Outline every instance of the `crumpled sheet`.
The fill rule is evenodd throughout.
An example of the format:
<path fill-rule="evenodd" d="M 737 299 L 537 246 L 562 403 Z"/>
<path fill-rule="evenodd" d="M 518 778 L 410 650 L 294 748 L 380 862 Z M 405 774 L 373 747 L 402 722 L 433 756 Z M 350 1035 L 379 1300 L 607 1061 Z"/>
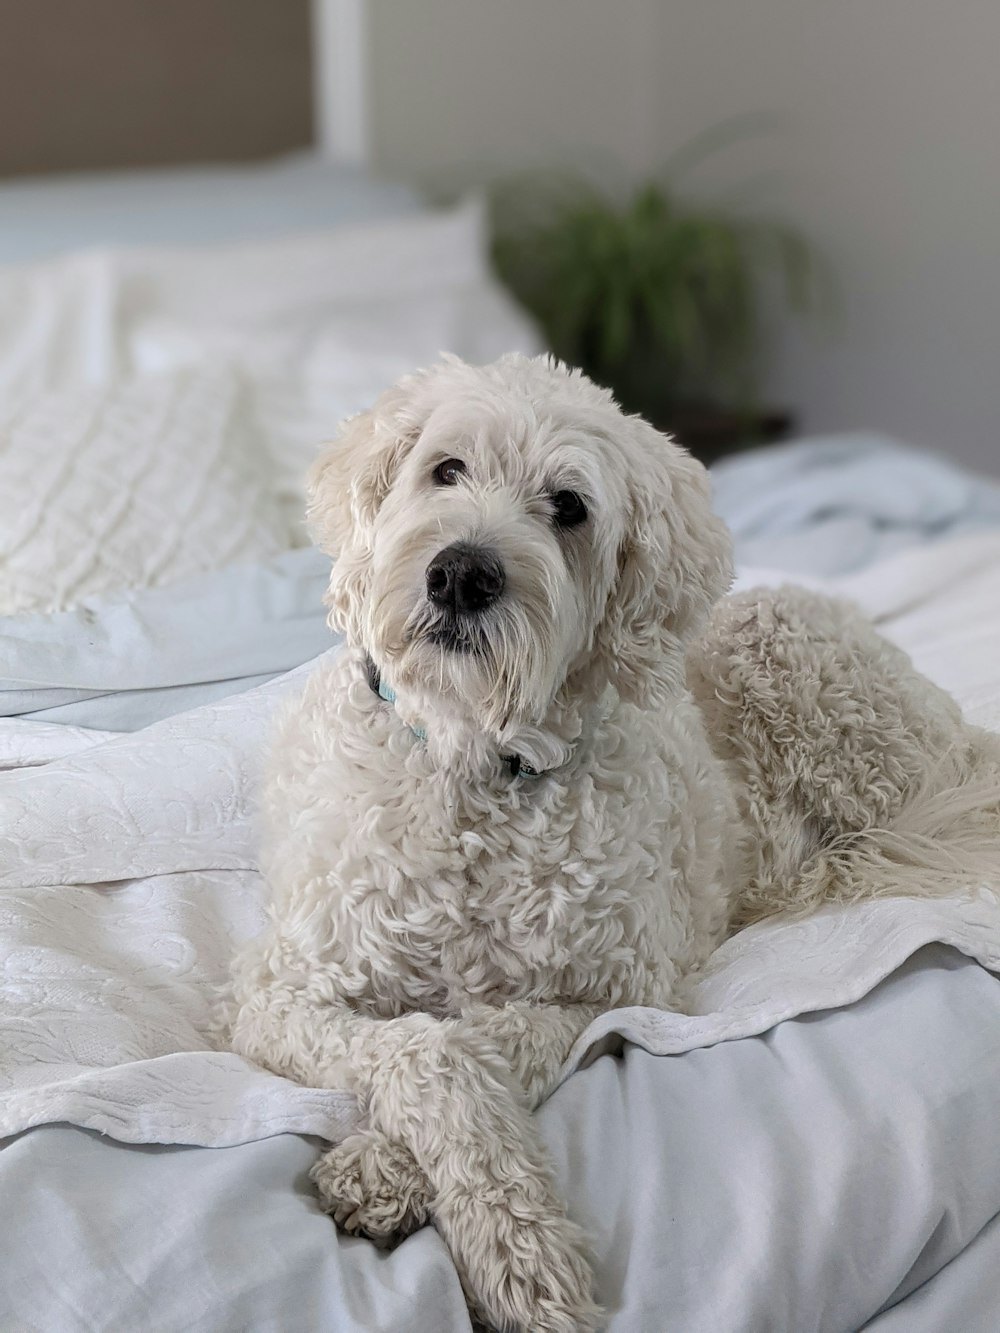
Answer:
<path fill-rule="evenodd" d="M 912 546 L 941 541 L 1000 525 L 1000 480 L 978 477 L 950 463 L 944 455 L 921 452 L 881 434 L 858 432 L 812 439 L 756 450 L 719 461 L 712 470 L 716 506 L 733 533 L 738 564 L 753 566 L 767 565 L 815 576 L 842 576 L 854 573 Z"/>
<path fill-rule="evenodd" d="M 160 588 L 129 590 L 107 597 L 86 599 L 73 610 L 47 615 L 0 617 L 0 716 L 109 731 L 135 731 L 162 719 L 248 690 L 311 660 L 340 639 L 327 626 L 323 596 L 329 576 L 330 560 L 313 548 L 287 551 L 262 563 L 235 565 Z"/>

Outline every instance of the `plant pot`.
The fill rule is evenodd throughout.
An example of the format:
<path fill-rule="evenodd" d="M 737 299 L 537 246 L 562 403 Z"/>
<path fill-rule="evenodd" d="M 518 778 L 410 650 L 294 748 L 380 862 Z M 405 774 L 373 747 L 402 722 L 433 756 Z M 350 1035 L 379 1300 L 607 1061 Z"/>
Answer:
<path fill-rule="evenodd" d="M 780 409 L 766 409 L 756 412 L 745 413 L 708 406 L 691 406 L 673 410 L 665 420 L 655 422 L 658 428 L 670 434 L 704 464 L 709 464 L 726 455 L 781 441 L 789 437 L 794 427 L 794 418 L 790 412 Z"/>

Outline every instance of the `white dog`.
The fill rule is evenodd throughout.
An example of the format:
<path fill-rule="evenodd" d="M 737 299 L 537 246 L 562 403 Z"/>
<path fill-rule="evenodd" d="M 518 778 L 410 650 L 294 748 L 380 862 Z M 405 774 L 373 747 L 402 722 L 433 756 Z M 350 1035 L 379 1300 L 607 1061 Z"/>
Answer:
<path fill-rule="evenodd" d="M 236 966 L 235 1050 L 302 1083 L 355 1090 L 368 1115 L 366 1130 L 326 1153 L 312 1173 L 324 1204 L 347 1228 L 383 1238 L 432 1217 L 451 1249 L 472 1304 L 496 1326 L 539 1333 L 588 1330 L 597 1319 L 582 1236 L 557 1199 L 529 1111 L 549 1092 L 574 1041 L 597 1013 L 620 1005 L 679 1006 L 683 985 L 739 918 L 860 892 L 912 890 L 898 832 L 916 823 L 938 840 L 922 858 L 955 872 L 955 846 L 974 860 L 995 817 L 997 772 L 988 742 L 963 727 L 956 708 L 850 612 L 795 592 L 719 603 L 731 579 L 729 535 L 710 509 L 705 470 L 640 419 L 623 417 L 607 393 L 549 360 L 512 357 L 481 370 L 453 360 L 404 381 L 346 427 L 311 475 L 310 517 L 321 546 L 335 556 L 328 601 L 348 647 L 316 672 L 284 720 L 265 801 L 270 833 L 263 865 L 273 894 L 273 925 Z"/>

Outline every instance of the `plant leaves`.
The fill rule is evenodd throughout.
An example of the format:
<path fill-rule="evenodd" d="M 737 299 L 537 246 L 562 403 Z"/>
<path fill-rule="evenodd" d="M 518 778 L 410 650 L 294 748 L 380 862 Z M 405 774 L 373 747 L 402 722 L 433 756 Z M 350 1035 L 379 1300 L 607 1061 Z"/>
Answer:
<path fill-rule="evenodd" d="M 754 402 L 763 357 L 765 304 L 774 296 L 796 313 L 811 314 L 821 310 L 830 287 L 814 248 L 790 225 L 733 208 L 684 200 L 673 185 L 649 180 L 621 203 L 589 179 L 568 173 L 534 173 L 497 183 L 490 193 L 494 264 L 500 279 L 541 325 L 552 350 L 611 386 L 634 411 L 671 403 L 713 403 L 740 408 Z M 673 160 L 674 181 L 720 148 L 761 130 L 759 119 L 747 118 L 707 132 Z"/>

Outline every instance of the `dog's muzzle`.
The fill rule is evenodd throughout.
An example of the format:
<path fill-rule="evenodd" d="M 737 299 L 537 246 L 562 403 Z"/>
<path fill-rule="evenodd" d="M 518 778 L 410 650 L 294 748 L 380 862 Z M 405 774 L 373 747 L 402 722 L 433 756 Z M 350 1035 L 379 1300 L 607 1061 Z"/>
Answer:
<path fill-rule="evenodd" d="M 457 542 L 443 549 L 430 561 L 425 574 L 427 596 L 432 605 L 449 617 L 476 616 L 485 611 L 499 599 L 503 592 L 506 580 L 504 568 L 495 553 L 488 549 L 464 542 Z"/>

